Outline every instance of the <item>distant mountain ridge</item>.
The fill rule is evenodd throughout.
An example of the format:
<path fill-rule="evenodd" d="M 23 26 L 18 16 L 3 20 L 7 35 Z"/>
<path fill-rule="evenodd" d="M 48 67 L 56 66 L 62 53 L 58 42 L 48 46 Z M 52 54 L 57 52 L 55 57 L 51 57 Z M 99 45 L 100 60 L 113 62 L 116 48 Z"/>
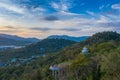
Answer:
<path fill-rule="evenodd" d="M 0 45 L 2 46 L 11 45 L 15 45 L 19 46 L 23 45 L 21 46 L 33 43 L 39 42 L 40 40 L 36 38 L 25 38 L 14 35 L 4 34 L 0 34 Z M 78 42 L 84 41 L 90 37 L 88 36 L 76 37 L 64 35 L 52 35 L 46 38 L 47 39 L 64 39 L 73 41 Z"/>
<path fill-rule="evenodd" d="M 70 40 L 74 41 L 79 42 L 87 40 L 90 36 L 86 36 L 76 37 L 64 35 L 53 35 L 46 37 L 49 39 L 63 39 Z"/>
<path fill-rule="evenodd" d="M 36 38 L 25 38 L 14 35 L 2 34 L 0 34 L 0 45 L 24 45 L 32 43 L 35 43 L 41 40 L 38 39 Z"/>

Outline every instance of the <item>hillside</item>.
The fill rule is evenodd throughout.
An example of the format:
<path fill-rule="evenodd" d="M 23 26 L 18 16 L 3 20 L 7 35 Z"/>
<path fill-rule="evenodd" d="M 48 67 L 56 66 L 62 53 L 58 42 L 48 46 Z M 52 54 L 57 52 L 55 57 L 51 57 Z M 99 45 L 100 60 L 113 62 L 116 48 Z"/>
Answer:
<path fill-rule="evenodd" d="M 56 58 L 57 56 L 57 60 L 59 57 L 59 60 L 64 60 L 62 61 L 72 59 L 77 57 L 77 56 L 81 51 L 84 46 L 88 47 L 92 50 L 89 51 L 94 53 L 98 51 L 98 52 L 103 50 L 100 49 L 102 47 L 106 49 L 108 48 L 109 49 L 113 49 L 115 45 L 116 46 L 119 46 L 120 44 L 120 39 L 119 41 L 120 37 L 120 34 L 119 34 L 115 32 L 108 31 L 106 32 L 97 33 L 92 36 L 85 41 L 81 42 L 78 43 L 72 46 L 65 48 L 63 48 L 65 49 L 61 51 L 57 54 Z M 99 44 L 99 48 L 98 50 L 97 47 Z"/>
<path fill-rule="evenodd" d="M 102 32 L 94 35 L 87 40 L 83 42 L 78 43 L 75 45 L 65 48 L 62 50 L 54 54 L 50 54 L 43 58 L 41 58 L 36 61 L 34 61 L 29 64 L 25 66 L 16 67 L 9 67 L 0 69 L 0 78 L 1 80 L 3 79 L 10 80 L 8 79 L 17 80 L 53 80 L 55 79 L 52 74 L 52 71 L 50 71 L 49 67 L 54 64 L 66 64 L 64 63 L 69 62 L 71 63 L 69 68 L 64 68 L 69 70 L 68 71 L 68 72 L 65 70 L 62 76 L 63 77 L 58 77 L 58 80 L 119 80 L 120 78 L 120 59 L 120 47 L 119 34 L 115 32 L 106 32 Z M 86 46 L 89 50 L 89 54 L 81 54 L 81 51 L 84 46 Z M 99 36 L 103 36 L 99 38 L 98 38 Z M 97 40 L 94 42 L 95 38 Z M 109 37 L 108 35 L 110 33 Z M 104 33 L 104 37 L 103 35 Z"/>
<path fill-rule="evenodd" d="M 33 38 L 23 38 L 18 36 L 5 34 L 0 34 L 0 45 L 2 46 L 7 45 L 11 45 L 22 46 L 28 44 L 35 43 L 39 41 L 39 39 Z"/>
<path fill-rule="evenodd" d="M 119 41 L 120 39 L 120 34 L 119 34 L 116 32 L 109 31 L 107 32 L 100 32 L 95 34 L 86 41 L 86 43 L 91 44 L 95 44 L 103 42 L 112 41 Z"/>
<path fill-rule="evenodd" d="M 8 57 L 10 60 L 10 58 L 17 57 L 25 57 L 23 58 L 28 57 L 30 57 L 34 55 L 42 55 L 40 56 L 44 55 L 59 51 L 64 48 L 68 46 L 72 46 L 71 45 L 76 43 L 76 42 L 68 40 L 62 39 L 43 39 L 45 40 L 41 40 L 40 42 L 26 46 L 25 48 L 17 49 L 9 50 L 1 52 L 1 56 L 2 54 L 1 58 L 3 59 L 7 59 L 8 61 Z"/>
<path fill-rule="evenodd" d="M 79 42 L 87 40 L 89 37 L 90 36 L 86 36 L 76 37 L 64 35 L 52 35 L 46 38 L 51 39 L 65 39 L 74 41 Z"/>
<path fill-rule="evenodd" d="M 93 45 L 105 42 L 110 42 L 108 41 L 115 42 L 119 42 L 120 40 L 120 34 L 119 34 L 116 32 L 108 31 L 104 31 L 106 32 L 100 32 L 95 34 L 91 37 L 90 37 L 85 41 L 81 42 L 75 45 L 77 45 L 76 49 L 78 47 L 83 47 L 85 45 L 91 45 L 95 44 Z"/>

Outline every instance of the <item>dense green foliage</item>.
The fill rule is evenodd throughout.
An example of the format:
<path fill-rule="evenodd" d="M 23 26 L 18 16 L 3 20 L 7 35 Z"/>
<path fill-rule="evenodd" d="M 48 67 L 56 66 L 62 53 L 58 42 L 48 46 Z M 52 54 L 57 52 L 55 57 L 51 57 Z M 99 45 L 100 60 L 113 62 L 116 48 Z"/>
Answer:
<path fill-rule="evenodd" d="M 0 80 L 54 80 L 49 69 L 50 65 L 58 63 L 68 62 L 72 62 L 71 63 L 68 73 L 67 71 L 68 77 L 64 80 L 120 80 L 120 47 L 119 34 L 118 34 L 115 32 L 102 32 L 104 33 L 98 33 L 96 34 L 92 37 L 87 40 L 87 41 L 79 43 L 71 47 L 68 47 L 59 52 L 55 53 L 56 54 L 51 54 L 45 57 L 46 58 L 41 58 L 25 66 L 15 67 L 0 68 Z M 87 46 L 89 49 L 90 53 L 86 55 L 82 54 L 80 54 L 83 47 L 83 46 Z M 98 36 L 98 42 L 96 39 L 95 43 L 93 40 L 97 38 Z M 104 37 L 99 37 L 101 35 Z M 88 41 L 90 41 L 89 43 L 88 45 Z M 117 34 L 117 37 L 114 37 L 116 36 Z M 108 36 L 110 37 L 106 38 Z M 112 36 L 113 34 L 114 36 Z M 109 34 L 111 35 L 108 35 Z"/>
<path fill-rule="evenodd" d="M 76 42 L 68 40 L 62 39 L 45 39 L 37 43 L 29 45 L 23 48 L 19 49 L 9 50 L 0 52 L 0 56 L 1 54 L 0 59 L 1 60 L 8 60 L 15 57 L 20 58 L 25 58 L 30 57 L 34 55 L 39 55 L 40 56 L 45 55 L 49 53 L 49 54 L 55 52 L 62 50 L 62 49 L 75 43 L 76 43 Z"/>

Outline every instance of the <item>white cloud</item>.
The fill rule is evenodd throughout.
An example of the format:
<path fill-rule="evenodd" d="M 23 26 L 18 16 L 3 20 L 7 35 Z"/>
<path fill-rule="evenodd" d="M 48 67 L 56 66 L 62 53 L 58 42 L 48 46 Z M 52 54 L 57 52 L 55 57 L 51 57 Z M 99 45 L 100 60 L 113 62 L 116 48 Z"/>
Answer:
<path fill-rule="evenodd" d="M 5 9 L 9 11 L 10 11 L 21 14 L 25 14 L 25 9 L 24 9 L 19 6 L 18 6 L 11 4 L 4 3 L 0 2 L 0 7 Z"/>
<path fill-rule="evenodd" d="M 95 21 L 98 23 L 106 23 L 111 21 L 112 20 L 108 17 L 101 15 L 99 15 L 99 19 Z"/>
<path fill-rule="evenodd" d="M 53 2 L 51 4 L 51 6 L 58 12 L 62 14 L 65 14 L 68 15 L 66 14 L 71 15 L 77 15 L 75 14 L 70 12 L 69 10 L 72 6 L 72 3 L 66 0 L 65 0 L 58 2 L 59 3 Z"/>
<path fill-rule="evenodd" d="M 94 12 L 88 11 L 85 12 L 88 13 L 90 15 L 94 16 L 95 15 Z"/>
<path fill-rule="evenodd" d="M 114 4 L 110 7 L 113 9 L 120 10 L 120 4 Z"/>
<path fill-rule="evenodd" d="M 64 11 L 68 11 L 69 9 L 68 5 L 64 4 L 61 5 L 61 10 Z"/>
<path fill-rule="evenodd" d="M 30 15 L 30 16 L 34 17 L 38 17 L 39 15 L 39 19 L 43 14 L 44 16 L 44 13 L 48 10 L 40 6 L 36 7 L 32 6 L 34 7 L 31 7 L 28 11 L 26 16 Z"/>
<path fill-rule="evenodd" d="M 59 11 L 59 14 L 64 15 L 75 16 L 76 15 L 77 16 L 78 15 L 79 16 L 83 14 L 79 14 L 70 12 L 65 11 L 61 11 L 60 13 Z"/>
<path fill-rule="evenodd" d="M 58 3 L 52 2 L 51 5 L 54 9 L 59 10 L 60 9 L 60 5 L 56 4 Z"/>
<path fill-rule="evenodd" d="M 56 11 L 68 11 L 69 10 L 69 6 L 67 4 L 63 3 L 58 3 L 52 2 L 51 5 Z"/>
<path fill-rule="evenodd" d="M 62 2 L 58 3 L 52 2 L 51 5 L 57 12 L 58 14 L 63 15 L 73 16 L 76 15 L 80 15 L 82 14 L 73 13 L 68 10 L 71 8 L 71 5 L 65 2 L 66 3 Z"/>
<path fill-rule="evenodd" d="M 116 22 L 120 22 L 120 14 L 117 15 L 113 14 L 108 14 L 107 16 L 112 19 L 112 20 Z"/>
<path fill-rule="evenodd" d="M 41 7 L 35 7 L 37 8 L 32 8 L 33 13 L 34 12 L 38 12 L 36 11 L 40 12 L 43 12 L 47 10 Z"/>

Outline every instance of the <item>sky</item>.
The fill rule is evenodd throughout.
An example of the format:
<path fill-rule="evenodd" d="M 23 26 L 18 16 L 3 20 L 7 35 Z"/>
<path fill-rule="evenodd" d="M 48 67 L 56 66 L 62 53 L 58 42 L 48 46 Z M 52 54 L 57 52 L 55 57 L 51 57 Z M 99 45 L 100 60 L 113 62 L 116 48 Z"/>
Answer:
<path fill-rule="evenodd" d="M 120 0 L 0 0 L 0 33 L 15 35 L 21 36 L 24 37 L 31 37 L 44 38 L 50 35 L 61 35 L 80 36 L 90 36 L 95 33 L 105 31 L 115 31 L 119 33 L 120 33 Z"/>

